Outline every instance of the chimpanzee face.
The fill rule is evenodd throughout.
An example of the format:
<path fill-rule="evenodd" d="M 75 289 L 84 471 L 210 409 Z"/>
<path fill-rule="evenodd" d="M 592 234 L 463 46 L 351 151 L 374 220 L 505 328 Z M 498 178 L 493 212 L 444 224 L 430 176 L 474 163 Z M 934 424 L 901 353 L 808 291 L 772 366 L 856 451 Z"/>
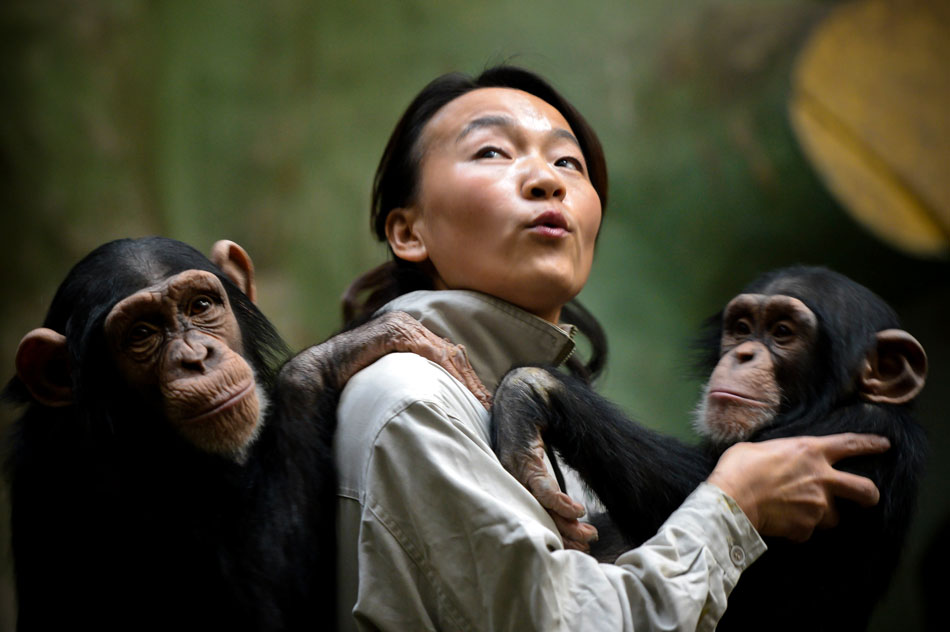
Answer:
<path fill-rule="evenodd" d="M 187 270 L 128 296 L 114 306 L 105 321 L 105 333 L 117 368 L 129 386 L 149 401 L 161 406 L 167 421 L 183 436 L 201 450 L 228 455 L 239 454 L 249 445 L 259 430 L 261 403 L 253 371 L 242 355 L 241 331 L 222 283 L 215 274 L 200 270 Z"/>
<path fill-rule="evenodd" d="M 809 378 L 809 369 L 818 335 L 818 321 L 814 313 L 799 299 L 783 295 L 741 294 L 733 299 L 724 310 L 719 360 L 707 383 L 697 411 L 697 424 L 702 433 L 717 441 L 733 442 L 743 440 L 775 418 L 784 402 L 798 399 L 802 390 L 800 381 Z"/>
<path fill-rule="evenodd" d="M 850 319 L 868 317 L 883 302 L 849 280 L 830 276 L 829 271 L 817 271 L 811 280 L 787 272 L 766 289 L 779 293 L 750 293 L 737 295 L 722 311 L 718 361 L 710 376 L 695 412 L 694 423 L 698 432 L 714 442 L 727 444 L 747 439 L 760 429 L 772 424 L 779 415 L 803 405 L 814 415 L 817 395 L 822 393 L 830 406 L 843 398 L 856 397 L 867 402 L 898 405 L 912 401 L 924 386 L 927 369 L 926 355 L 920 343 L 904 330 L 884 325 L 867 341 L 864 336 L 855 337 Z M 813 305 L 833 304 L 836 310 L 850 309 L 836 326 L 822 319 L 800 299 L 781 292 L 793 290 L 811 299 Z M 854 344 L 861 355 L 850 358 L 841 352 L 818 347 L 822 344 L 844 348 Z M 834 291 L 843 287 L 850 291 L 840 293 L 850 299 L 834 301 Z M 835 381 L 835 374 L 848 374 L 850 383 Z"/>

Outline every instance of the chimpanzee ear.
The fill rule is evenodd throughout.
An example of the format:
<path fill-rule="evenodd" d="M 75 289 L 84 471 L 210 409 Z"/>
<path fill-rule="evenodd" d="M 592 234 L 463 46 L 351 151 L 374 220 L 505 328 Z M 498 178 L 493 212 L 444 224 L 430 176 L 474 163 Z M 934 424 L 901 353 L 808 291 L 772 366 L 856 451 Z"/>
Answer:
<path fill-rule="evenodd" d="M 224 272 L 226 276 L 244 292 L 252 302 L 256 302 L 256 287 L 254 281 L 254 268 L 251 258 L 243 248 L 235 242 L 227 240 L 219 240 L 214 244 L 210 258 L 213 263 Z"/>
<path fill-rule="evenodd" d="M 868 353 L 860 379 L 860 390 L 864 399 L 877 403 L 902 404 L 913 400 L 923 388 L 927 372 L 927 357 L 922 345 L 912 336 L 905 331 L 897 329 L 888 329 L 877 333 L 877 345 Z"/>
<path fill-rule="evenodd" d="M 21 341 L 16 353 L 15 363 L 17 375 L 38 402 L 48 407 L 63 407 L 73 403 L 73 391 L 71 383 L 67 348 L 65 336 L 48 328 L 38 328 L 28 333 Z"/>

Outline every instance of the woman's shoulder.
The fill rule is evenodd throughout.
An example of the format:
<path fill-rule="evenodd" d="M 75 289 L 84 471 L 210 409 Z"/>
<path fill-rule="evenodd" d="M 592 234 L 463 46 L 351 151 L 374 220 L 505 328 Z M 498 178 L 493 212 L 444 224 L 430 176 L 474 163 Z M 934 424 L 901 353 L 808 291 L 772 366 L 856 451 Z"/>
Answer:
<path fill-rule="evenodd" d="M 409 397 L 422 398 L 433 397 L 445 390 L 461 385 L 456 381 L 441 367 L 421 356 L 413 353 L 389 353 L 357 373 L 349 380 L 343 392 L 343 397 L 357 396 L 361 398 L 372 397 L 387 400 Z"/>
<path fill-rule="evenodd" d="M 384 443 L 394 436 L 418 436 L 419 440 L 433 432 L 466 440 L 475 440 L 487 450 L 489 443 L 489 417 L 487 411 L 465 387 L 441 367 L 418 355 L 409 353 L 393 353 L 382 358 L 353 376 L 344 389 L 337 410 L 338 424 L 334 439 L 334 449 L 339 469 L 341 489 L 360 490 L 363 471 L 380 440 Z"/>
<path fill-rule="evenodd" d="M 417 404 L 428 405 L 444 410 L 447 415 L 480 418 L 485 411 L 476 398 L 459 382 L 440 366 L 418 355 L 411 353 L 393 353 L 385 356 L 352 377 L 344 389 L 338 408 L 338 418 L 343 425 L 350 419 L 385 421 Z"/>

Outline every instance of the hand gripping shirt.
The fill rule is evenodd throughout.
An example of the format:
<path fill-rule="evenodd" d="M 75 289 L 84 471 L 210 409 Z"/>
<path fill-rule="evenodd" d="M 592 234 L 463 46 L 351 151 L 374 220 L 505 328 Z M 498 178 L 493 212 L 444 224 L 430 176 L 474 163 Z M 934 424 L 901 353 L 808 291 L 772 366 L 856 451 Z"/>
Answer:
<path fill-rule="evenodd" d="M 514 631 L 713 630 L 741 573 L 766 547 L 736 504 L 713 485 L 702 484 L 647 543 L 620 556 L 614 564 L 603 564 L 581 552 L 564 549 L 556 527 L 546 511 L 501 465 L 490 447 L 490 415 L 467 389 L 440 367 L 415 354 L 399 353 L 387 355 L 352 378 L 341 395 L 334 449 L 339 471 L 338 506 L 339 621 L 341 630 L 510 630 Z M 493 391 L 506 371 L 515 364 L 559 364 L 569 355 L 574 345 L 563 329 L 483 293 L 453 291 L 416 292 L 399 297 L 383 309 L 407 311 L 437 334 L 464 345 L 472 365 L 486 387 Z"/>

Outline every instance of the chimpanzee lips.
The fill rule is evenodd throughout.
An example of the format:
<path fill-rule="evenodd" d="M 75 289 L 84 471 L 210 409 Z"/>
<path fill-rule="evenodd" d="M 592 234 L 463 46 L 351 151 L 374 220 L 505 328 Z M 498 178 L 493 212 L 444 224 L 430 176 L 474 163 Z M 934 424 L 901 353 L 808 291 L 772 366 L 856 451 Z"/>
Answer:
<path fill-rule="evenodd" d="M 253 391 L 255 384 L 254 380 L 250 380 L 240 385 L 239 389 L 214 402 L 211 403 L 210 407 L 200 412 L 193 416 L 183 418 L 182 421 L 188 423 L 193 423 L 203 421 L 216 415 L 239 403 Z"/>
<path fill-rule="evenodd" d="M 224 354 L 216 364 L 204 367 L 203 371 L 186 372 L 184 376 L 161 385 L 161 391 L 165 404 L 166 417 L 178 424 L 193 424 L 197 422 L 204 422 L 224 415 L 229 416 L 238 409 L 245 408 L 242 404 L 255 389 L 255 379 L 253 371 L 246 361 L 237 353 L 231 352 Z"/>
<path fill-rule="evenodd" d="M 726 390 L 713 390 L 708 393 L 709 400 L 725 402 L 732 402 L 749 406 L 770 407 L 769 403 L 735 392 Z"/>

